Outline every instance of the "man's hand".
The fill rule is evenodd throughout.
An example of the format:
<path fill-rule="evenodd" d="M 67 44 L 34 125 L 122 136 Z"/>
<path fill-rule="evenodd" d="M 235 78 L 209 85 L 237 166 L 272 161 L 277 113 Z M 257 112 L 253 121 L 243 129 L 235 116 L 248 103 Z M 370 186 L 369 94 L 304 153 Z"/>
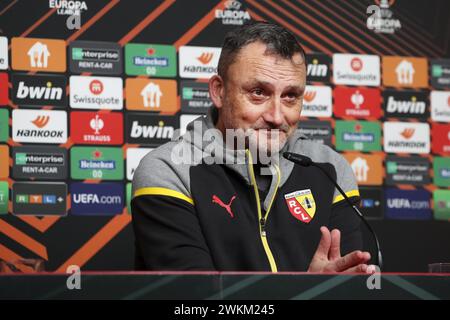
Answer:
<path fill-rule="evenodd" d="M 370 259 L 370 252 L 354 251 L 342 257 L 340 251 L 340 241 L 341 235 L 339 229 L 334 229 L 331 233 L 327 227 L 321 227 L 320 230 L 322 234 L 321 240 L 310 264 L 308 272 L 315 272 L 332 273 L 336 272 L 353 273 L 375 273 L 375 267 L 366 264 Z"/>

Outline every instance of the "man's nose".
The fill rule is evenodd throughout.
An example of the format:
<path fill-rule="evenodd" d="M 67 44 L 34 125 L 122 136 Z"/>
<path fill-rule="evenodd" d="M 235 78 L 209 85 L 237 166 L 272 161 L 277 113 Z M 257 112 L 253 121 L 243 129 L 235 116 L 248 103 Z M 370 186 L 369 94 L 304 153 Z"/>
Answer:
<path fill-rule="evenodd" d="M 280 99 L 278 99 L 274 98 L 271 102 L 269 106 L 264 115 L 264 120 L 269 123 L 272 123 L 273 125 L 278 127 L 278 126 L 282 125 L 283 121 L 283 119 L 282 108 Z"/>

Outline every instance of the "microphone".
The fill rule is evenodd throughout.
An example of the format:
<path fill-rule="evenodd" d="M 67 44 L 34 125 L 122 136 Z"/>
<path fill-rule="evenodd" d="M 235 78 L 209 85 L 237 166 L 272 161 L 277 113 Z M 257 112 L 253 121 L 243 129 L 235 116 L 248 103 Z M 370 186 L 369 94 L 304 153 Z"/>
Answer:
<path fill-rule="evenodd" d="M 359 217 L 361 219 L 372 235 L 376 246 L 377 254 L 377 264 L 381 271 L 383 261 L 379 243 L 378 239 L 376 234 L 361 212 L 356 205 L 352 204 L 352 203 L 345 193 L 332 176 L 318 163 L 313 162 L 310 158 L 299 154 L 288 152 L 284 152 L 283 155 L 284 158 L 296 164 L 306 167 L 312 166 L 316 167 L 322 171 L 334 185 L 338 190 L 352 209 Z"/>

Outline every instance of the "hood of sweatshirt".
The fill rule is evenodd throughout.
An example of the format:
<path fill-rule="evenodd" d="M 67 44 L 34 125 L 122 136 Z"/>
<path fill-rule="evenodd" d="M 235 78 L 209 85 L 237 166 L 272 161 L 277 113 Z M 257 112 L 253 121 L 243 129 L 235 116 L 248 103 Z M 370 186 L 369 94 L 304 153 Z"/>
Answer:
<path fill-rule="evenodd" d="M 207 115 L 199 117 L 188 124 L 186 133 L 178 138 L 183 142 L 192 145 L 192 154 L 201 155 L 202 160 L 210 164 L 215 163 L 219 163 L 231 169 L 240 175 L 249 185 L 253 185 L 252 174 L 254 161 L 251 153 L 247 149 L 238 150 L 227 148 L 224 142 L 224 138 L 221 132 L 214 127 L 217 120 L 217 108 L 211 107 Z M 285 159 L 282 155 L 284 151 L 295 152 L 299 153 L 300 145 L 307 137 L 301 134 L 299 130 L 295 130 L 293 134 L 289 137 L 280 152 L 273 155 L 263 174 L 269 174 L 277 179 L 272 178 L 264 206 L 268 205 L 269 200 L 278 187 L 283 185 L 289 177 L 295 164 Z M 200 159 L 196 158 L 197 163 Z"/>

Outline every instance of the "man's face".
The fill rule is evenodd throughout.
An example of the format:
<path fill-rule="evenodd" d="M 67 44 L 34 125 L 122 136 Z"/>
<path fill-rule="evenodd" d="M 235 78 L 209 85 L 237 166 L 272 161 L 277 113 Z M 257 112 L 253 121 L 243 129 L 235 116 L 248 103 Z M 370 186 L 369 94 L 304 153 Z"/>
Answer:
<path fill-rule="evenodd" d="M 228 69 L 227 76 L 224 83 L 219 84 L 219 98 L 213 97 L 214 102 L 220 111 L 217 126 L 223 133 L 227 129 L 234 129 L 255 130 L 254 134 L 250 139 L 250 143 L 255 143 L 259 151 L 278 152 L 284 145 L 289 137 L 297 128 L 302 106 L 302 101 L 306 80 L 305 62 L 300 54 L 296 54 L 290 60 L 266 52 L 267 46 L 259 41 L 248 45 L 241 49 L 234 62 Z M 214 88 L 214 80 L 209 84 Z"/>

